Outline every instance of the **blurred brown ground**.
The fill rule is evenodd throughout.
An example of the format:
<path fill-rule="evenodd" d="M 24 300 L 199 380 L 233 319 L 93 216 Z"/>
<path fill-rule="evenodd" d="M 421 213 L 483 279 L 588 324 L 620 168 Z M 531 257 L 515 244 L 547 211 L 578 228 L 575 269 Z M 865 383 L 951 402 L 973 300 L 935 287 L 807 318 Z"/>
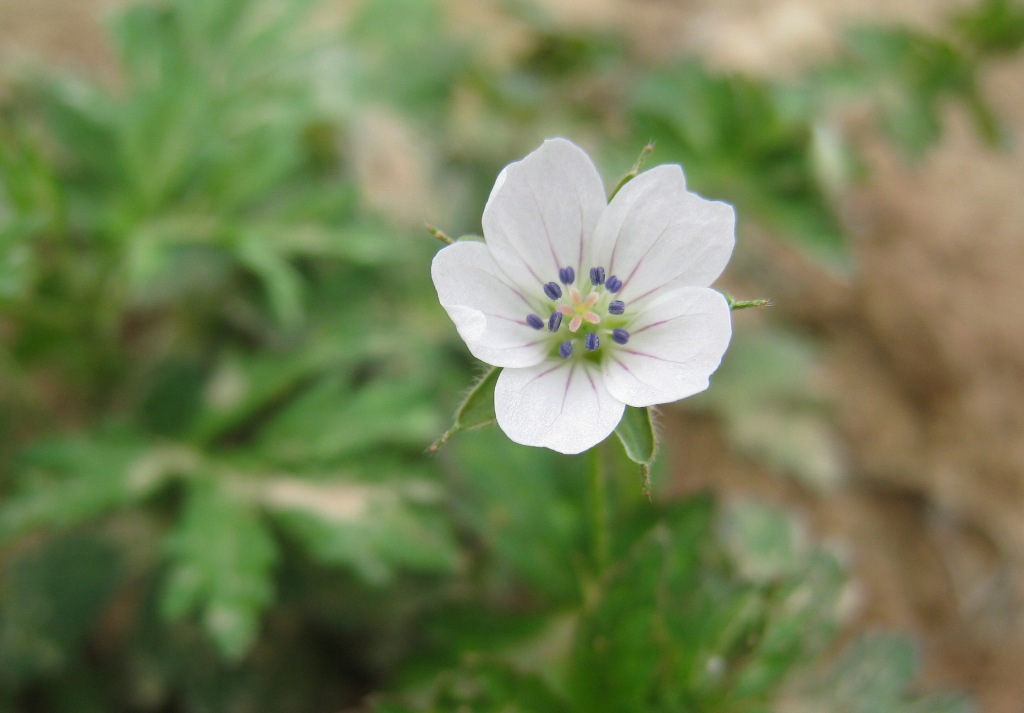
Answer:
<path fill-rule="evenodd" d="M 983 79 L 987 95 L 1019 144 L 1000 154 L 980 144 L 960 111 L 948 109 L 944 139 L 917 165 L 908 165 L 864 122 L 850 124 L 871 168 L 869 181 L 843 200 L 858 266 L 850 281 L 834 279 L 757 234 L 742 235 L 770 266 L 759 284 L 735 285 L 744 294 L 770 294 L 778 304 L 772 317 L 792 320 L 819 336 L 827 346 L 826 377 L 849 466 L 849 477 L 839 489 L 822 496 L 731 454 L 713 421 L 675 412 L 665 422 L 678 471 L 673 487 L 681 493 L 709 486 L 727 494 L 755 494 L 788 506 L 846 551 L 860 587 L 853 621 L 860 626 L 882 626 L 915 632 L 924 643 L 927 664 L 922 684 L 960 687 L 974 693 L 987 713 L 1020 713 L 1024 708 L 1024 411 L 1024 198 L 1024 61 L 1015 58 L 992 66 Z M 655 57 L 696 50 L 718 67 L 761 74 L 793 72 L 831 51 L 842 24 L 860 19 L 936 28 L 947 11 L 973 3 L 947 0 L 543 0 L 565 24 L 625 28 L 639 50 Z M 111 69 L 97 18 L 124 0 L 0 0 L 0 63 L 33 56 L 72 70 L 106 73 Z M 450 1 L 463 29 L 493 33 L 492 52 L 515 52 L 518 37 L 478 0 Z M 738 329 L 759 318 L 738 314 Z"/>

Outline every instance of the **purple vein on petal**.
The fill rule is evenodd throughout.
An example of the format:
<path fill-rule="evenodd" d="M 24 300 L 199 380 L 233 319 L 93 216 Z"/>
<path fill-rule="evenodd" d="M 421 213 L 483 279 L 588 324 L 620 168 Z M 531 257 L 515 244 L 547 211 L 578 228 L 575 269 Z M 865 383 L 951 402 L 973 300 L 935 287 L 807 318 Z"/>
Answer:
<path fill-rule="evenodd" d="M 651 323 L 637 329 L 631 329 L 630 334 L 634 337 L 638 334 L 650 329 L 656 328 L 680 319 L 691 317 L 697 317 L 702 316 L 703 313 L 692 313 L 679 315 L 666 319 Z"/>
<path fill-rule="evenodd" d="M 550 231 L 546 223 L 545 217 L 536 194 L 531 185 L 530 191 L 530 195 L 537 210 L 537 213 L 540 219 L 549 248 L 554 264 L 554 272 L 557 273 L 560 268 L 563 267 L 560 263 L 551 238 Z"/>
<path fill-rule="evenodd" d="M 656 386 L 640 378 L 622 361 L 616 357 L 612 357 L 612 360 L 616 363 L 634 379 L 639 383 L 649 388 L 654 388 Z"/>
<path fill-rule="evenodd" d="M 528 382 L 524 385 L 524 389 L 528 386 L 532 384 L 536 381 L 548 375 L 558 369 L 567 365 L 564 363 L 559 363 L 535 376 Z"/>
<path fill-rule="evenodd" d="M 598 408 L 598 417 L 600 416 L 601 410 L 601 400 L 595 383 L 591 375 L 589 370 L 585 369 L 584 368 L 584 372 L 590 384 L 593 393 L 597 402 Z"/>
<path fill-rule="evenodd" d="M 505 351 L 519 349 L 533 346 L 544 343 L 545 339 L 536 340 L 522 343 L 509 345 L 505 346 L 496 347 L 494 348 L 498 350 Z"/>
<path fill-rule="evenodd" d="M 516 245 L 514 240 L 511 239 L 506 231 L 502 231 L 506 236 L 505 243 L 509 246 L 515 255 L 537 282 L 541 285 L 545 284 L 545 281 L 538 276 L 531 265 L 523 256 Z M 508 273 L 502 267 L 500 263 L 498 263 L 499 268 L 507 275 Z M 486 242 L 486 234 L 485 237 L 485 244 Z"/>
<path fill-rule="evenodd" d="M 522 292 L 514 286 L 509 284 L 497 276 L 493 276 L 495 280 L 515 294 L 527 307 L 533 309 L 533 306 Z"/>
<path fill-rule="evenodd" d="M 686 364 L 691 363 L 688 361 L 681 361 L 668 359 L 644 352 L 641 352 L 630 349 L 621 349 L 621 351 L 640 356 L 668 363 L 681 364 Z"/>
<path fill-rule="evenodd" d="M 584 232 L 584 220 L 582 198 L 579 194 L 579 188 L 577 185 L 576 190 L 578 199 L 579 219 L 579 243 L 578 260 L 576 270 L 577 274 L 583 275 L 584 249 L 584 243 L 585 239 Z"/>
<path fill-rule="evenodd" d="M 638 296 L 630 298 L 631 303 L 635 304 L 639 301 L 645 299 L 653 294 L 670 285 L 677 279 L 678 275 Z M 690 268 L 698 259 L 702 257 L 711 249 L 711 245 L 705 245 L 704 248 L 696 252 L 686 264 L 685 266 L 677 271 L 680 274 Z M 705 286 L 703 285 L 690 285 L 693 286 Z"/>
<path fill-rule="evenodd" d="M 625 363 L 621 360 L 614 356 L 610 358 L 615 362 L 621 367 L 628 373 L 632 376 L 634 376 L 633 373 Z"/>
<path fill-rule="evenodd" d="M 488 276 L 494 278 L 497 283 L 519 298 L 522 302 L 524 304 L 531 309 L 535 306 L 530 304 L 529 301 L 523 293 L 519 291 L 519 289 L 509 284 L 496 275 Z"/>
<path fill-rule="evenodd" d="M 522 343 L 499 347 L 495 347 L 496 349 L 505 350 L 510 350 L 533 346 L 544 343 L 546 340 L 542 338 Z M 522 325 L 524 325 L 524 320 L 488 312 L 481 312 L 481 314 L 498 319 L 504 320 Z"/>
<path fill-rule="evenodd" d="M 522 323 L 525 321 L 522 319 L 510 317 L 503 315 L 490 312 L 480 312 L 488 317 L 492 317 L 516 323 Z"/>
<path fill-rule="evenodd" d="M 612 252 L 608 261 L 607 269 L 609 274 L 614 274 L 614 264 L 618 246 L 620 242 L 623 227 L 638 209 L 642 201 L 636 200 L 630 208 L 619 225 L 616 234 L 613 244 Z"/>
<path fill-rule="evenodd" d="M 638 260 L 629 274 L 623 282 L 623 291 L 627 288 L 631 280 L 650 253 L 672 226 L 671 222 L 668 222 L 654 241 L 653 240 L 643 254 Z"/>
<path fill-rule="evenodd" d="M 560 410 L 560 414 L 564 412 L 565 403 L 567 398 L 568 392 L 570 388 L 572 380 L 574 376 L 577 365 L 575 362 L 572 365 L 570 373 L 566 381 L 565 389 L 564 390 Z"/>

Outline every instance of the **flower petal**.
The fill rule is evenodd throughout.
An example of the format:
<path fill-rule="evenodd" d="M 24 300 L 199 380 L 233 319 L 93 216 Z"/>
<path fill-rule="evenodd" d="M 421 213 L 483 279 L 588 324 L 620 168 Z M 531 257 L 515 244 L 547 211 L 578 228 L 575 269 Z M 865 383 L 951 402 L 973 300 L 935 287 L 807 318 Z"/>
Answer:
<path fill-rule="evenodd" d="M 485 244 L 473 241 L 455 242 L 439 251 L 432 261 L 431 274 L 440 300 L 472 354 L 488 364 L 504 367 L 521 367 L 537 364 L 544 359 L 549 349 L 544 331 L 534 330 L 526 324 L 526 316 L 535 311 L 531 303 L 498 267 Z"/>
<path fill-rule="evenodd" d="M 719 276 L 728 261 L 734 245 L 735 215 L 732 206 L 725 203 L 707 200 L 687 191 L 682 169 L 677 165 L 662 165 L 640 174 L 621 189 L 602 216 L 595 232 L 594 260 L 606 269 L 608 275 L 616 275 L 624 284 L 617 297 L 632 305 L 652 298 L 661 291 L 682 286 L 708 286 Z"/>
<path fill-rule="evenodd" d="M 571 359 L 563 361 L 547 361 L 535 366 L 519 369 L 505 369 L 499 376 L 495 390 L 495 410 L 498 424 L 510 439 L 520 444 L 546 447 L 565 454 L 579 453 L 601 442 L 615 429 L 622 417 L 625 405 L 610 395 L 605 387 L 598 367 L 585 361 Z"/>
<path fill-rule="evenodd" d="M 546 282 L 558 279 L 560 268 L 573 266 L 576 276 L 584 274 L 585 252 L 606 202 L 602 181 L 594 165 L 582 149 L 565 139 L 551 139 L 523 159 L 507 166 L 498 177 L 484 210 L 482 221 L 484 236 L 496 261 L 515 282 L 525 288 L 539 288 Z"/>
<path fill-rule="evenodd" d="M 685 287 L 666 292 L 646 305 L 636 320 L 629 325 L 629 342 L 610 351 L 604 362 L 604 379 L 609 392 L 617 399 L 636 407 L 672 402 L 704 390 L 708 387 L 710 375 L 717 369 L 730 340 L 732 331 L 730 310 L 725 298 L 713 289 L 701 287 Z"/>

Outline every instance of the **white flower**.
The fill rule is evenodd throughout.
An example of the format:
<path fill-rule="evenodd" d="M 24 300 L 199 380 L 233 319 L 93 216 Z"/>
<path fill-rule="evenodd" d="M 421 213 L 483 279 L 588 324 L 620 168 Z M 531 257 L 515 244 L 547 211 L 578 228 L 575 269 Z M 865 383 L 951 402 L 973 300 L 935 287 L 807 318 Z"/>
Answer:
<path fill-rule="evenodd" d="M 471 352 L 480 360 L 503 369 L 495 387 L 495 410 L 499 427 L 515 442 L 576 454 L 602 442 L 617 426 L 627 405 L 641 407 L 674 401 L 705 390 L 731 338 L 731 313 L 724 296 L 708 287 L 723 270 L 733 250 L 735 216 L 729 204 L 709 201 L 687 191 L 681 167 L 667 164 L 642 173 L 624 186 L 609 204 L 596 167 L 579 147 L 564 139 L 553 139 L 500 173 L 483 212 L 484 241 L 459 241 L 440 250 L 432 262 L 432 275 L 440 300 Z"/>

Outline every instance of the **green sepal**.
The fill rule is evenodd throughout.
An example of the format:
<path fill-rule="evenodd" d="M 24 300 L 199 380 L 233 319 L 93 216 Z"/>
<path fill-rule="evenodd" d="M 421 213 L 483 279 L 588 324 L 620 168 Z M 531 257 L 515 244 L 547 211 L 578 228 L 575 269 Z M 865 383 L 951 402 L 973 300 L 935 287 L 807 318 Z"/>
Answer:
<path fill-rule="evenodd" d="M 477 381 L 456 411 L 452 426 L 428 448 L 428 453 L 433 453 L 448 441 L 452 436 L 461 431 L 479 428 L 496 423 L 494 404 L 494 388 L 501 369 L 497 367 L 490 367 L 488 371 Z"/>
<path fill-rule="evenodd" d="M 719 291 L 727 301 L 731 312 L 732 311 L 754 307 L 772 306 L 773 304 L 770 298 L 762 298 L 751 300 L 736 300 L 728 291 Z"/>
<path fill-rule="evenodd" d="M 654 147 L 653 143 L 648 143 L 641 152 L 633 166 L 617 183 L 610 193 L 608 199 L 609 203 L 622 188 L 630 181 L 639 175 L 642 167 L 646 160 L 653 151 Z"/>
<path fill-rule="evenodd" d="M 628 458 L 641 466 L 644 494 L 649 499 L 651 486 L 650 479 L 651 467 L 655 461 L 658 444 L 649 407 L 638 407 L 626 406 L 624 414 L 615 431 L 623 446 Z"/>
<path fill-rule="evenodd" d="M 436 227 L 430 224 L 426 224 L 425 228 L 432 236 L 441 242 L 446 246 L 458 242 L 470 241 L 483 242 L 483 237 L 471 234 L 462 236 L 454 240 L 443 231 Z"/>

